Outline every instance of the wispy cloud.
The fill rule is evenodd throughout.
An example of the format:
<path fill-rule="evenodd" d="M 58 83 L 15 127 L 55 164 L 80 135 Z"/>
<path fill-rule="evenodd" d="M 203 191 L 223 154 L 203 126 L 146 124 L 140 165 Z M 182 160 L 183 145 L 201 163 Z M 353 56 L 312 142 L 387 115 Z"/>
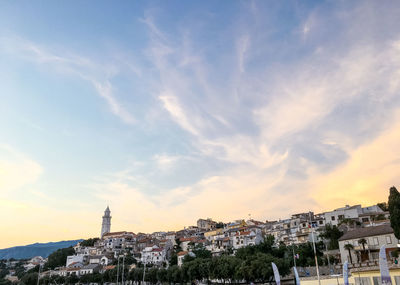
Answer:
<path fill-rule="evenodd" d="M 113 91 L 111 80 L 119 71 L 113 64 L 105 64 L 94 60 L 87 57 L 72 53 L 71 51 L 59 50 L 55 48 L 44 47 L 39 44 L 20 38 L 2 38 L 2 42 L 1 49 L 23 59 L 48 67 L 50 71 L 55 71 L 66 74 L 71 74 L 90 83 L 96 91 L 106 102 L 109 106 L 112 113 L 122 119 L 125 123 L 134 124 L 136 121 L 134 117 L 118 100 Z M 140 73 L 137 68 L 133 68 L 133 64 L 128 62 L 129 69 L 133 70 L 136 75 Z"/>
<path fill-rule="evenodd" d="M 395 183 L 399 158 L 396 150 L 400 103 L 400 28 L 395 24 L 399 17 L 400 7 L 399 3 L 351 2 L 304 2 L 293 5 L 252 1 L 232 6 L 225 18 L 210 8 L 187 12 L 187 16 L 172 21 L 149 10 L 125 26 L 134 26 L 135 39 L 115 38 L 116 46 L 121 45 L 124 52 L 116 55 L 106 50 L 98 50 L 100 56 L 86 56 L 72 49 L 41 45 L 40 41 L 4 38 L 0 42 L 0 51 L 60 74 L 88 82 L 109 107 L 110 112 L 128 124 L 112 128 L 114 137 L 106 139 L 114 157 L 102 153 L 106 166 L 98 173 L 91 173 L 93 180 L 83 187 L 99 203 L 110 203 L 115 217 L 114 229 L 155 230 L 191 224 L 201 215 L 223 220 L 246 217 L 250 211 L 254 219 L 279 218 L 297 211 L 329 209 L 346 202 L 371 203 L 380 199 L 380 191 Z M 41 173 L 37 166 L 27 163 L 33 182 Z M 128 90 L 135 90 L 135 97 L 121 95 Z M 74 139 L 88 140 L 75 130 Z"/>

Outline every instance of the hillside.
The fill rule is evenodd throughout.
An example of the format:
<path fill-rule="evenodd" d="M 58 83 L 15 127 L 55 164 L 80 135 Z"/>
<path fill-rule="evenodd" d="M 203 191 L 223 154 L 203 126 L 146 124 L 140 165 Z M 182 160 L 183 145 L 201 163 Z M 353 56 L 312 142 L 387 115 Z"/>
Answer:
<path fill-rule="evenodd" d="M 79 240 L 74 240 L 54 242 L 42 243 L 36 243 L 24 246 L 19 246 L 2 249 L 0 249 L 0 259 L 8 259 L 12 258 L 17 259 L 24 259 L 31 258 L 35 256 L 39 256 L 46 257 L 58 249 L 67 247 L 72 246 L 83 240 L 81 239 Z"/>

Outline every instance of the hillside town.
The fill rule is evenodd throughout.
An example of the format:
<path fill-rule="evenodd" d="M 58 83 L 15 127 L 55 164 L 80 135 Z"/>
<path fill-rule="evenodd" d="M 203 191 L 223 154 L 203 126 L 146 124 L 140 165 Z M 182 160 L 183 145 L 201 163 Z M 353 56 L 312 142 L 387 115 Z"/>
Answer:
<path fill-rule="evenodd" d="M 140 266 L 156 268 L 167 268 L 171 265 L 182 266 L 186 260 L 190 260 L 196 257 L 196 253 L 202 250 L 209 252 L 212 257 L 227 255 L 233 256 L 242 248 L 259 245 L 267 239 L 273 240 L 273 246 L 277 248 L 284 246 L 288 248 L 293 247 L 293 261 L 301 264 L 298 251 L 300 245 L 316 243 L 322 255 L 318 258 L 324 258 L 329 264 L 322 264 L 320 270 L 322 275 L 333 274 L 340 271 L 344 262 L 348 260 L 350 268 L 377 266 L 379 257 L 379 248 L 385 244 L 389 260 L 397 264 L 397 247 L 399 240 L 395 237 L 394 232 L 390 225 L 389 214 L 385 203 L 364 207 L 360 205 L 349 205 L 329 211 L 317 214 L 310 212 L 293 214 L 290 218 L 274 221 L 259 221 L 252 219 L 240 219 L 227 223 L 217 222 L 210 218 L 198 218 L 196 225 L 186 227 L 178 231 L 145 233 L 136 233 L 129 231 L 111 231 L 111 210 L 107 206 L 102 217 L 101 237 L 78 243 L 73 247 L 72 254 L 67 256 L 64 264 L 49 270 L 42 270 L 40 274 L 41 278 L 45 276 L 81 277 L 98 273 L 104 273 L 122 266 L 128 272 Z M 23 266 L 27 272 L 38 266 L 40 270 L 48 260 L 39 256 L 26 261 Z M 18 278 L 12 268 L 19 261 L 8 261 L 7 266 L 11 269 L 5 279 L 17 283 Z M 316 274 L 315 270 L 309 265 L 299 270 L 300 276 L 312 276 Z M 335 229 L 342 234 L 334 243 L 326 232 L 330 229 Z"/>

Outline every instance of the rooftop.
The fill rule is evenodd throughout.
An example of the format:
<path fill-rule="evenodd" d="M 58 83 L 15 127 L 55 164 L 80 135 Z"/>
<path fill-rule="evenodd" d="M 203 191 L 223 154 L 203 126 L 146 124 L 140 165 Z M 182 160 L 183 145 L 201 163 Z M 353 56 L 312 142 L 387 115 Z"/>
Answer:
<path fill-rule="evenodd" d="M 339 240 L 340 241 L 354 239 L 372 236 L 382 235 L 386 234 L 390 234 L 394 232 L 390 225 L 382 225 L 380 226 L 360 228 L 359 228 L 349 231 L 342 236 Z"/>

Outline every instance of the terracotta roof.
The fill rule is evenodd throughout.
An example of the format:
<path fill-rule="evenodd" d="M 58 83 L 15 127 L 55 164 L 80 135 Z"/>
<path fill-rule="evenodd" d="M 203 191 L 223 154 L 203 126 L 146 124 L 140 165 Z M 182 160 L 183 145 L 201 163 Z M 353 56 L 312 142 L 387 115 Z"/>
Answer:
<path fill-rule="evenodd" d="M 239 236 L 248 235 L 252 232 L 248 231 L 246 232 L 244 232 L 236 233 L 236 237 L 237 236 L 241 235 Z"/>
<path fill-rule="evenodd" d="M 349 231 L 342 236 L 339 240 L 340 241 L 354 239 L 372 236 L 382 235 L 386 234 L 390 234 L 394 232 L 390 225 L 382 225 L 380 226 L 360 228 L 359 228 Z"/>
<path fill-rule="evenodd" d="M 117 266 L 113 265 L 107 265 L 109 266 L 104 266 L 103 269 L 106 270 L 110 270 L 115 268 Z"/>
<path fill-rule="evenodd" d="M 187 238 L 180 238 L 180 241 L 183 242 L 189 241 L 193 241 L 197 238 L 191 237 Z"/>
<path fill-rule="evenodd" d="M 160 252 L 164 250 L 161 248 L 155 248 L 151 251 L 156 252 Z"/>
<path fill-rule="evenodd" d="M 188 251 L 182 251 L 177 253 L 178 256 L 182 256 L 188 254 Z"/>
<path fill-rule="evenodd" d="M 115 232 L 105 233 L 103 236 L 103 238 L 106 237 L 118 236 L 125 235 L 133 235 L 135 234 L 131 232 L 121 231 L 119 232 Z"/>

